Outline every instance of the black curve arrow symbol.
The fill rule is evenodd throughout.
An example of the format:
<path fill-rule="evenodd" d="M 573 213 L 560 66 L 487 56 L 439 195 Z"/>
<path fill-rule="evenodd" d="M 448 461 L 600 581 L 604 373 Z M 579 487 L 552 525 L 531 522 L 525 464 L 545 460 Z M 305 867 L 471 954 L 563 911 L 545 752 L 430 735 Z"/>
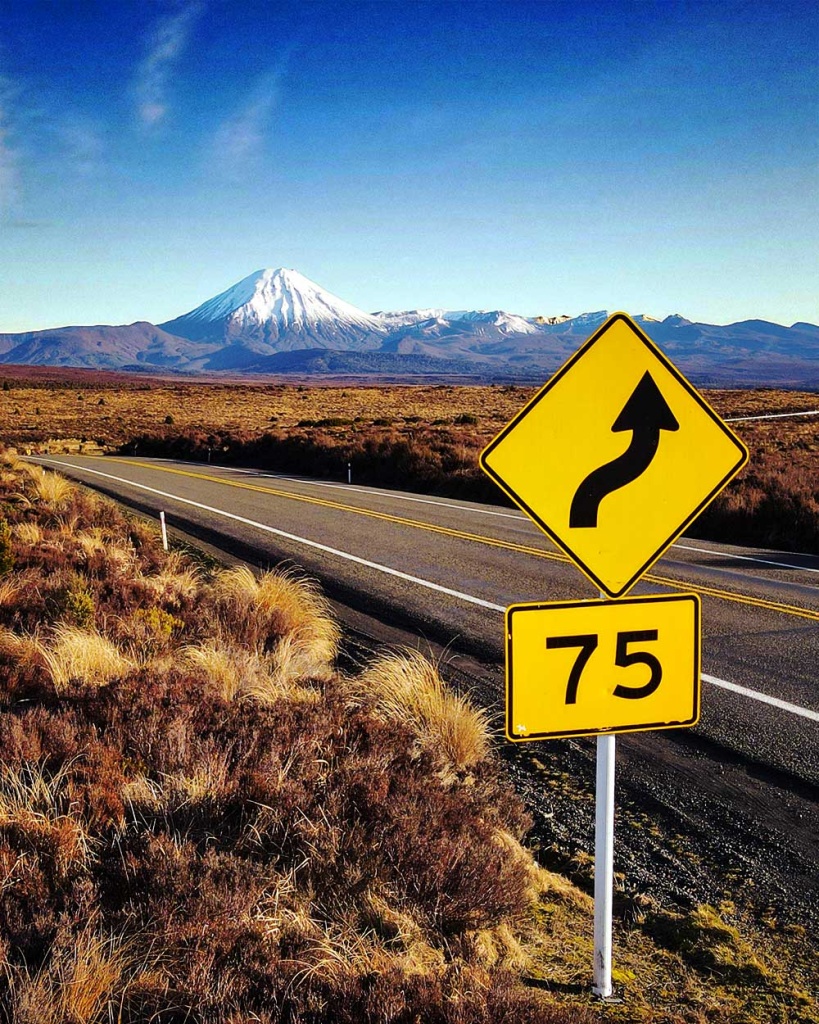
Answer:
<path fill-rule="evenodd" d="M 596 528 L 600 503 L 605 496 L 635 480 L 648 468 L 656 455 L 661 430 L 676 431 L 679 425 L 662 394 L 650 374 L 646 371 L 611 428 L 613 432 L 634 431 L 630 445 L 622 455 L 593 471 L 579 486 L 572 501 L 569 524 L 571 528 Z"/>

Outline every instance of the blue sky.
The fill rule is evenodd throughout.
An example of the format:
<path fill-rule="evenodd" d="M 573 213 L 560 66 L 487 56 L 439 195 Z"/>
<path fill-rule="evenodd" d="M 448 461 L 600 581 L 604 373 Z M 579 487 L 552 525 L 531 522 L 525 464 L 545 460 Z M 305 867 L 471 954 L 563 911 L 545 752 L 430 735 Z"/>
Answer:
<path fill-rule="evenodd" d="M 6 0 L 0 8 L 0 333 L 76 323 L 162 322 L 191 308 L 260 267 L 289 266 L 365 310 L 418 307 L 500 308 L 531 316 L 614 309 L 722 323 L 751 318 L 818 322 L 819 10 L 813 3 L 753 0 L 535 3 L 389 0 L 374 3 L 199 0 L 70 0 Z"/>

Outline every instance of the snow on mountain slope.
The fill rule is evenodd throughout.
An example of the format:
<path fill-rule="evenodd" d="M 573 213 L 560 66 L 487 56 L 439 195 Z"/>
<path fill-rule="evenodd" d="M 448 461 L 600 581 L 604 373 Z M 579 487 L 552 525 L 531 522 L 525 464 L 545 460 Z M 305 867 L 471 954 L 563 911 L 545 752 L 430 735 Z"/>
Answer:
<path fill-rule="evenodd" d="M 523 317 L 500 310 L 493 311 L 472 311 L 461 314 L 456 319 L 476 325 L 487 325 L 496 328 L 502 334 L 536 334 L 541 333 L 541 329 L 538 325 Z"/>
<path fill-rule="evenodd" d="M 425 324 L 429 321 L 453 324 L 460 322 L 491 325 L 504 334 L 528 334 L 539 333 L 541 328 L 536 321 L 499 310 L 492 311 L 478 310 L 450 310 L 439 308 L 430 308 L 395 312 L 380 311 L 372 315 L 379 319 L 391 330 Z"/>
<path fill-rule="evenodd" d="M 280 268 L 260 270 L 189 312 L 162 325 L 165 331 L 194 340 L 221 340 L 230 344 L 241 344 L 261 353 L 317 347 L 343 349 L 374 348 L 387 329 L 379 318 L 368 314 L 327 291 L 294 270 Z"/>

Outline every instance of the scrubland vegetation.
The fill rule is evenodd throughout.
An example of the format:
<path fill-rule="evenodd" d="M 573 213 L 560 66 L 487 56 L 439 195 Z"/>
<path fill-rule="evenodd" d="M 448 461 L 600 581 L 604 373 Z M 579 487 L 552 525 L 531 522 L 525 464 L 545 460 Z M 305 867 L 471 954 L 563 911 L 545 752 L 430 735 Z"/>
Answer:
<path fill-rule="evenodd" d="M 105 501 L 5 452 L 0 470 L 0 1018 L 16 1024 L 91 1024 L 95 1022 L 353 1024 L 566 1024 L 602 1020 L 685 1024 L 818 1021 L 809 996 L 810 940 L 795 930 L 745 922 L 730 905 L 682 910 L 631 898 L 616 923 L 615 979 L 625 1001 L 597 1007 L 588 996 L 592 949 L 590 897 L 567 879 L 541 869 L 523 844 L 528 820 L 495 757 L 485 719 L 415 651 L 384 653 L 356 676 L 336 668 L 340 631 L 316 585 L 291 573 L 214 568 L 181 551 L 163 552 L 155 530 Z"/>
<path fill-rule="evenodd" d="M 479 452 L 535 392 L 532 387 L 429 385 L 405 386 L 317 386 L 270 384 L 169 382 L 81 371 L 20 368 L 6 378 L 7 390 L 0 391 L 0 404 L 7 440 L 37 450 L 98 452 L 104 450 L 248 464 L 280 471 L 346 479 L 348 462 L 357 482 L 427 491 L 490 502 L 506 500 L 476 465 Z M 742 422 L 733 427 L 751 450 L 751 462 L 693 527 L 698 537 L 819 554 L 819 416 Z M 750 391 L 712 391 L 704 393 L 720 415 L 727 418 L 819 408 L 817 394 L 758 389 Z"/>

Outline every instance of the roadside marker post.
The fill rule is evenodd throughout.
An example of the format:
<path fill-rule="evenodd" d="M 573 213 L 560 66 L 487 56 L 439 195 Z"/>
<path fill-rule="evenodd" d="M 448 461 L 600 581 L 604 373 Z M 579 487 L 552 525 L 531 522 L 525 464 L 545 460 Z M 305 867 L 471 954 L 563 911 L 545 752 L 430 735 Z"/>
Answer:
<path fill-rule="evenodd" d="M 169 549 L 167 530 L 164 509 L 160 513 L 160 519 L 163 548 L 166 553 Z"/>
<path fill-rule="evenodd" d="M 596 331 L 481 453 L 480 466 L 598 588 L 601 600 L 512 605 L 506 609 L 506 737 L 513 742 L 574 736 L 597 735 L 596 776 L 593 993 L 604 1000 L 612 997 L 612 928 L 615 758 L 617 732 L 693 727 L 699 720 L 701 700 L 701 608 L 698 594 L 661 594 L 628 598 L 626 593 L 747 462 L 749 451 L 631 317 L 616 312 Z"/>

